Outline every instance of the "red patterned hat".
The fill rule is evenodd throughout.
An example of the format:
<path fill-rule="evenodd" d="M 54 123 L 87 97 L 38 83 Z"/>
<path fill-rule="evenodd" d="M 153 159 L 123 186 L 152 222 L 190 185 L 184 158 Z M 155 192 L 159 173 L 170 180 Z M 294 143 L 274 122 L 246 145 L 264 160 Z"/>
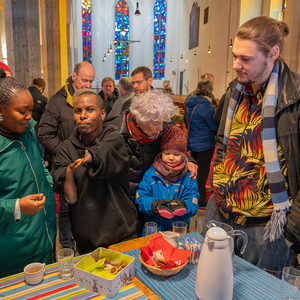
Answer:
<path fill-rule="evenodd" d="M 170 126 L 164 133 L 160 140 L 160 151 L 162 151 L 166 149 L 170 149 L 177 150 L 181 152 L 186 153 L 187 151 L 187 147 L 186 138 L 182 130 L 179 128 L 175 126 Z"/>
<path fill-rule="evenodd" d="M 1 62 L 0 63 L 0 68 L 1 68 L 10 72 L 11 74 L 12 77 L 12 73 L 10 68 L 5 64 Z"/>

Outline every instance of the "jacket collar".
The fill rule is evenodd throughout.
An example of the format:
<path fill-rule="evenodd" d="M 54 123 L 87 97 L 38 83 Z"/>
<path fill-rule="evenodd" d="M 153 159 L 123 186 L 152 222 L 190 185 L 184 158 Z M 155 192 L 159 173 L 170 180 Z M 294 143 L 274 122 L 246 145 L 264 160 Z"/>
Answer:
<path fill-rule="evenodd" d="M 35 86 L 31 86 L 28 88 L 30 92 L 34 92 L 39 94 L 42 95 L 42 93 L 40 89 Z"/>
<path fill-rule="evenodd" d="M 108 97 L 106 100 L 111 100 L 111 99 L 113 100 L 119 97 L 119 93 L 117 89 L 115 87 L 113 93 L 109 96 Z M 104 99 L 104 93 L 102 89 L 99 93 L 99 96 L 103 98 L 104 101 L 105 97 Z"/>
<path fill-rule="evenodd" d="M 28 126 L 24 132 L 19 135 L 18 139 L 12 139 L 4 136 L 0 134 L 0 152 L 5 148 L 11 143 L 15 141 L 19 141 L 23 140 L 23 137 L 33 128 L 36 123 L 37 122 L 33 120 L 33 118 L 30 119 Z"/>
<path fill-rule="evenodd" d="M 75 92 L 73 86 L 68 81 L 64 87 L 64 89 L 66 93 L 67 98 L 66 101 L 72 108 L 73 106 L 73 96 Z"/>
<path fill-rule="evenodd" d="M 116 130 L 114 128 L 108 125 L 107 127 L 104 123 L 102 129 L 102 130 L 98 137 L 94 140 L 93 144 L 89 146 L 84 144 L 80 139 L 80 134 L 78 130 L 78 128 L 76 128 L 73 134 L 69 138 L 72 143 L 80 148 L 86 149 L 96 144 L 103 139 L 103 138 L 108 132 Z"/>
<path fill-rule="evenodd" d="M 283 60 L 279 61 L 280 66 L 278 78 L 278 100 L 276 110 L 276 114 L 286 107 L 294 103 L 300 99 L 300 93 L 299 95 L 300 87 L 300 75 L 293 72 L 292 72 Z"/>
<path fill-rule="evenodd" d="M 208 102 L 212 103 L 212 100 L 210 99 L 209 98 L 194 94 L 190 94 L 186 99 L 185 104 L 187 107 L 193 107 L 198 104 L 208 101 Z"/>
<path fill-rule="evenodd" d="M 131 135 L 128 128 L 126 119 L 128 114 L 130 111 L 131 110 L 127 109 L 123 111 L 120 116 L 120 122 L 118 130 L 120 134 L 126 137 L 126 136 L 134 140 L 136 140 Z M 164 130 L 159 133 L 159 134 L 154 140 L 146 144 L 149 144 L 154 141 L 155 141 L 160 138 L 165 130 Z M 164 129 L 166 129 L 165 126 L 165 122 L 164 125 Z"/>

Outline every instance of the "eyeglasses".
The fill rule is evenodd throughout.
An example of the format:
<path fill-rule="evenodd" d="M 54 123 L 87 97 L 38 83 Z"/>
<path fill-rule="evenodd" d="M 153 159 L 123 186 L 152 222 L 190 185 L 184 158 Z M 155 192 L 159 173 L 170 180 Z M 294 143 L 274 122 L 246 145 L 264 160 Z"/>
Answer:
<path fill-rule="evenodd" d="M 132 85 L 136 84 L 140 86 L 141 84 L 144 80 L 148 80 L 150 78 L 148 77 L 149 78 L 145 78 L 143 79 L 138 81 L 132 82 Z"/>

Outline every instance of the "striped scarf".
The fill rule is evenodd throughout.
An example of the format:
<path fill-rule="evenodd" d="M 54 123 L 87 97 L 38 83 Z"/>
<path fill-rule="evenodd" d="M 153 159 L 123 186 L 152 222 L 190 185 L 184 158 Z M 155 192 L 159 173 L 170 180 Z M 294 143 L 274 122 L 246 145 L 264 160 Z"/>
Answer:
<path fill-rule="evenodd" d="M 277 103 L 278 94 L 278 82 L 279 64 L 276 63 L 272 71 L 265 93 L 262 109 L 261 123 L 262 129 L 261 135 L 266 169 L 266 173 L 272 198 L 274 209 L 271 217 L 265 228 L 264 239 L 271 242 L 279 238 L 283 235 L 284 230 L 283 228 L 286 223 L 286 213 L 291 205 L 288 196 L 283 175 L 280 169 L 277 152 L 276 130 L 275 115 L 275 111 Z M 225 159 L 231 128 L 232 122 L 240 99 L 243 86 L 238 83 L 233 93 L 229 104 L 225 126 L 224 135 L 223 159 Z"/>

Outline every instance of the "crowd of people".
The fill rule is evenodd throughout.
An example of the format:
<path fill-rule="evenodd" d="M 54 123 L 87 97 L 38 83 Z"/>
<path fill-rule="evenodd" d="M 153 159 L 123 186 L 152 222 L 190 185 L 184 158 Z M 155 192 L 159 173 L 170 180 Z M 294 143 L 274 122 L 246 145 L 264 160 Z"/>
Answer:
<path fill-rule="evenodd" d="M 91 89 L 95 74 L 93 66 L 86 62 L 78 63 L 62 88 L 48 100 L 43 94 L 45 81 L 36 77 L 28 89 L 15 78 L 7 65 L 0 63 L 0 243 L 1 247 L 0 266 L 0 278 L 21 271 L 25 265 L 34 261 L 49 263 L 55 261 L 56 221 L 54 191 L 59 195 L 59 240 L 63 247 L 72 249 L 76 246 L 81 255 L 97 248 L 132 239 L 144 234 L 144 222 L 155 221 L 159 230 L 169 230 L 173 221 L 182 220 L 189 223 L 200 207 L 206 207 L 206 221 L 214 220 L 230 224 L 233 228 L 245 231 L 248 236 L 248 245 L 242 257 L 257 266 L 279 277 L 283 267 L 291 265 L 291 246 L 300 240 L 299 214 L 300 210 L 299 122 L 300 76 L 290 71 L 280 55 L 289 29 L 286 24 L 267 17 L 257 17 L 248 21 L 238 29 L 232 50 L 234 71 L 238 74 L 217 105 L 213 92 L 214 76 L 209 73 L 203 75 L 195 90 L 185 100 L 185 133 L 175 125 L 174 116 L 175 107 L 171 98 L 152 87 L 152 72 L 148 67 L 140 66 L 131 73 L 131 77 L 120 78 L 118 90 L 110 76 L 103 79 L 100 94 Z M 216 144 L 217 151 L 213 173 L 213 193 L 207 204 L 205 186 Z M 238 254 L 241 243 L 237 237 L 235 248 Z M 17 254 L 16 249 L 22 249 L 22 255 Z"/>

